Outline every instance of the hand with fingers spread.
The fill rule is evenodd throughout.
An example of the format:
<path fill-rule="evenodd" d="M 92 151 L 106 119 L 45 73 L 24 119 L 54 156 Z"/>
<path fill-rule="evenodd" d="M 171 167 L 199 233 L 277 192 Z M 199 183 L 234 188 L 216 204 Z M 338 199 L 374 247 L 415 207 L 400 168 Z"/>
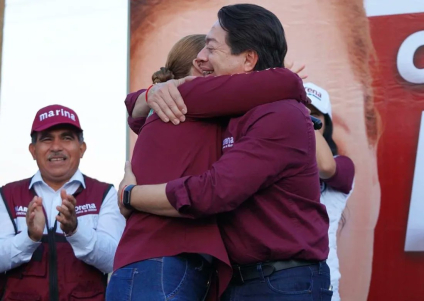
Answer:
<path fill-rule="evenodd" d="M 123 203 L 123 190 L 126 186 L 131 185 L 136 185 L 136 180 L 135 176 L 132 171 L 131 164 L 128 160 L 125 164 L 125 172 L 124 177 L 119 186 L 118 197 L 118 204 L 121 214 L 126 218 L 128 218 L 132 211 L 124 206 Z"/>
<path fill-rule="evenodd" d="M 56 207 L 60 214 L 56 218 L 57 221 L 60 222 L 60 226 L 62 230 L 65 234 L 69 235 L 73 234 L 76 230 L 77 226 L 77 219 L 75 209 L 76 203 L 76 199 L 72 195 L 68 195 L 65 190 L 61 190 L 61 196 L 62 202 L 61 206 Z"/>
<path fill-rule="evenodd" d="M 177 80 L 170 80 L 164 83 L 159 83 L 155 85 L 148 90 L 147 101 L 148 106 L 153 109 L 162 121 L 167 122 L 171 121 L 175 125 L 185 121 L 185 114 L 188 112 L 177 86 L 181 85 L 196 78 L 195 76 L 188 76 Z"/>
<path fill-rule="evenodd" d="M 28 229 L 28 234 L 30 238 L 34 241 L 40 241 L 42 237 L 45 226 L 45 216 L 43 211 L 42 198 L 37 196 L 36 195 L 30 203 L 29 202 L 28 209 L 26 215 L 26 221 Z"/>
<path fill-rule="evenodd" d="M 301 73 L 305 68 L 306 66 L 304 64 L 299 66 L 295 68 L 294 66 L 294 62 L 290 62 L 290 63 L 285 62 L 285 67 L 294 73 L 298 74 L 299 76 L 302 80 L 307 78 L 309 76 L 305 74 L 301 74 Z"/>

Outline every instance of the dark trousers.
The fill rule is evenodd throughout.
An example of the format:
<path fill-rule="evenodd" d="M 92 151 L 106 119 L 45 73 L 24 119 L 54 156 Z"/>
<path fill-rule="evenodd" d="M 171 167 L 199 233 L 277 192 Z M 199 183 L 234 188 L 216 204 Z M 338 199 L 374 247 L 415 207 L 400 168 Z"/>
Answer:
<path fill-rule="evenodd" d="M 262 277 L 241 283 L 231 283 L 222 296 L 221 301 L 263 301 L 261 300 L 271 301 L 275 300 L 282 301 L 330 301 L 333 293 L 330 287 L 330 271 L 328 266 L 324 261 L 317 264 L 287 269 L 275 272 L 267 277 Z M 262 272 L 262 267 L 258 263 L 257 270 Z"/>

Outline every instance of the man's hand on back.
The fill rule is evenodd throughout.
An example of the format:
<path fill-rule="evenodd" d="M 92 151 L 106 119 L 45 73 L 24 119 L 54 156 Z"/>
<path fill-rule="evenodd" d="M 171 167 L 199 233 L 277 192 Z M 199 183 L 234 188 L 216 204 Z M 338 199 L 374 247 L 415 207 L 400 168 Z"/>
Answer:
<path fill-rule="evenodd" d="M 164 83 L 159 83 L 153 86 L 148 92 L 147 99 L 147 103 L 150 108 L 153 109 L 162 121 L 167 122 L 171 121 L 175 126 L 181 122 L 185 121 L 185 114 L 187 113 L 187 109 L 177 87 L 183 84 L 196 78 L 195 76 L 188 76 L 182 79 L 174 80 L 170 80 Z"/>
<path fill-rule="evenodd" d="M 301 74 L 303 70 L 304 70 L 306 66 L 304 64 L 298 67 L 293 66 L 295 65 L 294 62 L 285 62 L 285 67 L 294 73 L 298 74 L 299 77 L 303 80 L 307 78 L 309 76 L 305 74 Z"/>

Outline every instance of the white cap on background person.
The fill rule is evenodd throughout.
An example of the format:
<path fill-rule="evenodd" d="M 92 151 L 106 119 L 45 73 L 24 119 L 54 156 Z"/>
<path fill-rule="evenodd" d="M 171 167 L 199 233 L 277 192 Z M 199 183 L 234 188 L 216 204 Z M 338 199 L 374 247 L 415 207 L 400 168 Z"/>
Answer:
<path fill-rule="evenodd" d="M 332 119 L 331 103 L 330 100 L 328 92 L 322 88 L 312 83 L 304 83 L 304 87 L 308 98 L 311 100 L 311 104 L 319 111 L 323 114 L 328 114 L 331 119 Z"/>

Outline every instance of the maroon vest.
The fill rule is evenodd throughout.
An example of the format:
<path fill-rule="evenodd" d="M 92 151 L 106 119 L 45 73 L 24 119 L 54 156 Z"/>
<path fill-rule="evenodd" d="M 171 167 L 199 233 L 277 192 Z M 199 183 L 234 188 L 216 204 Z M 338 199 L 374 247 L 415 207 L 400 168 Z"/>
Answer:
<path fill-rule="evenodd" d="M 97 301 L 104 300 L 107 276 L 97 269 L 76 258 L 72 248 L 64 236 L 49 229 L 48 234 L 43 236 L 41 245 L 37 248 L 29 262 L 8 271 L 0 276 L 0 298 L 3 288 L 4 292 L 3 300 L 15 300 L 64 301 L 82 299 Z M 15 229 L 16 235 L 20 232 L 14 219 L 25 218 L 25 212 L 28 205 L 35 195 L 35 191 L 28 189 L 31 179 L 9 183 L 0 189 L 1 194 Z M 100 182 L 94 179 L 84 176 L 86 188 L 80 187 L 74 195 L 80 208 L 77 213 L 77 217 L 90 214 L 98 215 L 103 201 L 112 185 Z"/>

